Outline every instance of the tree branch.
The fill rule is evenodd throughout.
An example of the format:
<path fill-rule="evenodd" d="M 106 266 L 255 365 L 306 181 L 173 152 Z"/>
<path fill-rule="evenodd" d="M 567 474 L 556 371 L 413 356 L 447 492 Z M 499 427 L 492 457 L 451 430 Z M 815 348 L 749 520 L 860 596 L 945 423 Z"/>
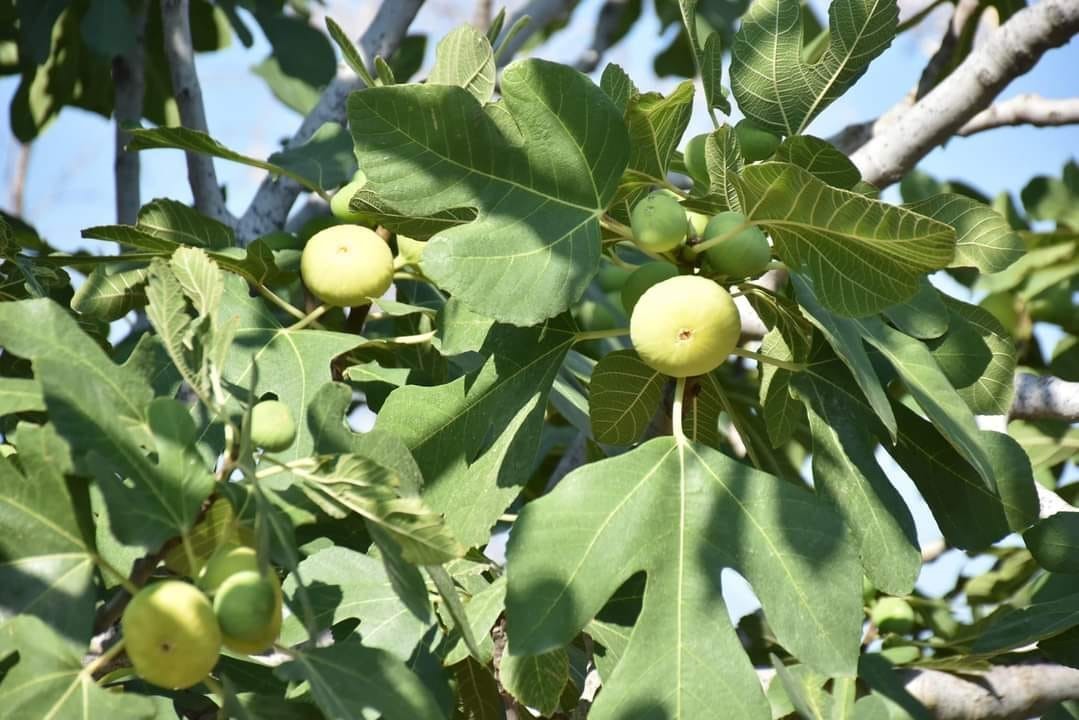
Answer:
<path fill-rule="evenodd" d="M 132 136 L 122 127 L 128 123 L 138 124 L 142 116 L 145 84 L 145 28 L 147 16 L 147 2 L 139 2 L 133 13 L 135 33 L 131 48 L 126 52 L 113 58 L 112 67 L 115 101 L 114 119 L 115 125 L 115 152 L 114 165 L 116 217 L 119 224 L 134 225 L 141 205 L 140 184 L 140 158 L 138 152 L 124 150 Z"/>
<path fill-rule="evenodd" d="M 853 154 L 852 159 L 867 182 L 883 187 L 899 179 L 930 151 L 953 135 L 978 112 L 983 109 L 1016 77 L 1028 71 L 1047 50 L 1060 46 L 1079 31 L 1079 4 L 1073 0 L 1042 0 L 1037 4 L 1016 13 L 982 45 L 976 49 L 944 80 Z"/>
<path fill-rule="evenodd" d="M 245 243 L 283 226 L 290 210 L 301 190 L 300 186 L 290 178 L 268 176 L 263 180 L 246 212 L 240 220 L 237 233 L 241 242 Z M 425 0 L 384 0 L 372 21 L 358 41 L 366 62 L 371 63 L 376 55 L 387 57 L 396 50 Z M 364 88 L 364 83 L 346 66 L 342 65 L 333 81 L 326 88 L 315 107 L 303 120 L 299 129 L 285 145 L 287 149 L 304 143 L 326 122 L 346 123 L 346 102 L 350 92 Z"/>
<path fill-rule="evenodd" d="M 1066 125 L 1079 123 L 1079 98 L 1063 99 L 1048 99 L 1035 94 L 1023 94 L 993 105 L 974 116 L 958 130 L 957 135 L 967 136 L 990 129 L 1007 126 L 1030 125 L 1041 127 Z"/>
<path fill-rule="evenodd" d="M 507 18 L 502 35 L 499 40 L 504 41 L 507 32 L 522 18 L 526 16 L 530 18 L 530 23 L 512 38 L 499 51 L 498 66 L 502 67 L 510 62 L 525 43 L 536 33 L 570 12 L 576 4 L 576 0 L 531 0 L 527 4 Z"/>
<path fill-rule="evenodd" d="M 575 64 L 576 69 L 583 73 L 591 73 L 597 68 L 604 55 L 612 45 L 616 34 L 622 21 L 622 17 L 629 4 L 629 0 L 606 0 L 599 12 L 591 46 L 580 57 Z"/>
<path fill-rule="evenodd" d="M 1071 422 L 1079 422 L 1079 383 L 1065 381 L 1054 377 L 1033 375 L 1026 373 L 1019 373 L 1016 377 L 1014 398 L 1010 414 L 1011 419 L 1056 419 Z"/>
<path fill-rule="evenodd" d="M 165 53 L 168 60 L 173 91 L 183 127 L 209 133 L 201 89 L 195 65 L 189 14 L 189 0 L 161 0 L 161 10 Z M 188 178 L 193 194 L 196 208 L 202 213 L 231 226 L 235 225 L 235 220 L 226 209 L 224 195 L 218 183 L 212 157 L 198 153 L 186 152 Z"/>

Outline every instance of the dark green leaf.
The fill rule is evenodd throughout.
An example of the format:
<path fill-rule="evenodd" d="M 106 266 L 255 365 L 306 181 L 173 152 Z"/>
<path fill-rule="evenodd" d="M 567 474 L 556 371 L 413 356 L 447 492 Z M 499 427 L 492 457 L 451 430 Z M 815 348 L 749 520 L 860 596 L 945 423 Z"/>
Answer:
<path fill-rule="evenodd" d="M 1025 543 L 1039 565 L 1052 572 L 1071 573 L 1079 573 L 1079 513 L 1061 512 L 1040 521 L 1023 534 Z"/>

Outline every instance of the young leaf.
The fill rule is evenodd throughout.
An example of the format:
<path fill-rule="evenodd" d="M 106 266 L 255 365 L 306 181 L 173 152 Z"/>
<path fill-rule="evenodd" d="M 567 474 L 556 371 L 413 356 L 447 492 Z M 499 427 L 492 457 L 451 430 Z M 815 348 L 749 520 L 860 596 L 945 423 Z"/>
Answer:
<path fill-rule="evenodd" d="M 482 104 L 489 102 L 495 87 L 496 71 L 491 44 L 483 33 L 469 25 L 464 25 L 447 34 L 439 43 L 436 49 L 435 63 L 427 79 L 427 84 L 450 85 L 464 88 Z"/>
<path fill-rule="evenodd" d="M 589 394 L 589 412 L 593 435 L 597 442 L 618 445 L 630 445 L 640 439 L 661 399 L 665 377 L 642 362 L 633 350 L 623 350 L 610 353 L 602 358 L 593 370 Z"/>
<path fill-rule="evenodd" d="M 620 114 L 599 88 L 573 69 L 536 59 L 514 63 L 503 73 L 501 111 L 489 114 L 471 94 L 461 88 L 436 85 L 407 85 L 369 89 L 349 97 L 349 119 L 359 161 L 368 176 L 368 184 L 352 199 L 352 206 L 372 213 L 386 226 L 406 232 L 400 218 L 436 218 L 426 231 L 434 235 L 423 252 L 422 268 L 426 274 L 475 312 L 517 325 L 531 325 L 559 314 L 581 296 L 600 263 L 600 217 L 612 199 L 629 155 L 629 144 Z M 439 132 L 432 132 L 431 117 L 439 118 Z M 511 141 L 506 130 L 520 134 L 519 141 Z M 476 220 L 461 224 L 473 214 Z"/>
<path fill-rule="evenodd" d="M 731 111 L 731 105 L 726 90 L 722 85 L 722 68 L 723 50 L 719 32 L 709 34 L 700 53 L 700 70 L 705 98 L 709 108 L 718 108 L 725 114 L 729 115 Z"/>
<path fill-rule="evenodd" d="M 51 627 L 39 619 L 31 616 L 19 616 L 0 626 L 0 658 L 9 659 L 18 653 L 17 659 L 0 680 L 0 704 L 6 716 L 14 718 L 110 718 L 114 720 L 150 720 L 159 716 L 151 699 L 134 693 L 117 693 L 98 686 L 93 677 L 83 669 L 81 652 L 62 642 Z"/>
<path fill-rule="evenodd" d="M 1006 219 L 991 208 L 970 198 L 955 194 L 945 193 L 934 195 L 919 202 L 906 205 L 910 210 L 948 224 L 954 228 L 957 236 L 956 254 L 951 267 L 975 267 L 985 273 L 1001 272 L 1024 255 L 1025 247 L 1018 233 L 1014 232 Z"/>
<path fill-rule="evenodd" d="M 655 439 L 625 454 L 577 469 L 548 494 L 523 508 L 508 546 L 507 628 L 510 654 L 541 654 L 569 643 L 628 578 L 642 570 L 648 573 L 643 605 L 625 652 L 589 715 L 598 719 L 624 717 L 645 706 L 673 716 L 708 717 L 719 707 L 748 720 L 772 717 L 757 677 L 732 627 L 721 620 L 725 612 L 717 571 L 724 566 L 739 571 L 753 586 L 780 643 L 803 661 L 827 674 L 852 672 L 857 661 L 861 608 L 858 586 L 861 571 L 840 519 L 830 507 L 807 491 L 742 465 L 707 447 L 666 437 Z"/>
<path fill-rule="evenodd" d="M 799 135 L 814 117 L 849 88 L 866 70 L 870 62 L 889 46 L 896 32 L 898 13 L 897 3 L 887 0 L 833 0 L 829 9 L 829 46 L 815 62 L 809 63 L 802 59 L 803 39 L 801 4 L 798 0 L 757 0 L 743 17 L 741 27 L 735 35 L 732 51 L 731 78 L 732 90 L 742 112 L 761 126 L 783 135 Z"/>
<path fill-rule="evenodd" d="M 133 267 L 127 268 L 104 265 L 97 265 L 76 291 L 71 301 L 71 308 L 77 312 L 99 320 L 110 322 L 121 318 L 129 312 L 145 303 L 144 285 L 147 279 L 147 269 L 143 267 Z"/>
<path fill-rule="evenodd" d="M 740 186 L 746 214 L 771 232 L 777 254 L 792 268 L 811 276 L 819 300 L 832 311 L 851 317 L 863 316 L 907 300 L 917 292 L 919 279 L 927 272 L 946 267 L 954 255 L 955 233 L 951 227 L 918 214 L 853 193 L 830 187 L 798 166 L 777 162 L 754 163 L 741 171 Z"/>

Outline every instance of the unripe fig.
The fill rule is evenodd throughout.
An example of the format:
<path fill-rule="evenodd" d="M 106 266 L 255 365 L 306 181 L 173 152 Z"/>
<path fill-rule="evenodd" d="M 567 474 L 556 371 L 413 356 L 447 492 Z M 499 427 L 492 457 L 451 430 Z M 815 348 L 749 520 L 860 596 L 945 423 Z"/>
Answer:
<path fill-rule="evenodd" d="M 643 294 L 633 310 L 630 325 L 632 343 L 642 360 L 655 370 L 674 377 L 684 377 L 705 374 L 722 364 L 737 344 L 741 327 L 738 310 L 728 292 L 713 281 L 699 276 L 677 276 L 654 285 Z"/>
<path fill-rule="evenodd" d="M 688 210 L 686 213 L 690 231 L 692 235 L 698 238 L 702 237 L 711 218 L 707 215 Z"/>
<path fill-rule="evenodd" d="M 881 632 L 901 634 L 909 632 L 913 628 L 915 616 L 912 607 L 905 599 L 894 597 L 881 597 L 872 609 L 870 616 L 871 621 L 876 625 Z"/>
<path fill-rule="evenodd" d="M 637 203 L 631 214 L 631 226 L 635 243 L 643 249 L 655 252 L 663 252 L 674 249 L 685 241 L 688 229 L 688 221 L 684 210 L 678 202 L 668 194 L 663 192 L 653 192 Z"/>
<path fill-rule="evenodd" d="M 350 181 L 331 197 L 330 208 L 334 217 L 349 223 L 364 223 L 368 220 L 364 213 L 351 211 L 349 204 L 352 198 L 366 183 L 367 179 L 365 174 L 362 170 L 358 170 Z"/>
<path fill-rule="evenodd" d="M 146 587 L 133 597 L 124 612 L 121 622 L 126 651 L 138 675 L 149 682 L 165 688 L 176 689 L 191 687 L 199 682 L 211 672 L 218 660 L 222 638 L 213 609 L 207 597 L 194 586 L 178 580 L 166 580 Z"/>
<path fill-rule="evenodd" d="M 252 407 L 251 416 L 251 439 L 253 444 L 272 452 L 278 452 L 287 449 L 293 442 L 296 436 L 296 426 L 289 407 L 285 404 L 276 400 L 267 400 L 258 403 Z"/>
<path fill-rule="evenodd" d="M 419 266 L 426 243 L 414 239 L 404 235 L 398 234 L 396 237 L 399 257 L 405 264 L 410 265 Z"/>
<path fill-rule="evenodd" d="M 713 217 L 706 228 L 702 238 L 704 242 L 729 235 L 742 226 L 746 226 L 744 230 L 725 238 L 722 242 L 709 248 L 704 251 L 704 265 L 711 272 L 738 279 L 757 276 L 763 272 L 771 258 L 771 249 L 765 236 L 756 226 L 749 226 L 746 216 L 736 212 L 722 212 Z"/>
<path fill-rule="evenodd" d="M 301 273 L 304 283 L 311 292 L 325 304 L 343 307 L 361 305 L 384 294 L 393 281 L 393 256 L 386 242 L 371 229 L 355 225 L 339 225 L 319 231 L 306 243 L 301 259 Z"/>
<path fill-rule="evenodd" d="M 222 632 L 222 640 L 225 646 L 235 651 L 245 653 L 256 653 L 267 649 L 279 635 L 282 619 L 282 599 L 279 580 L 272 571 L 263 577 L 260 572 L 257 554 L 253 548 L 244 546 L 221 547 L 205 566 L 198 580 L 198 586 L 214 600 L 214 609 L 218 610 L 218 595 L 231 586 L 227 585 L 235 576 L 242 575 L 250 580 L 249 572 L 264 578 L 270 583 L 273 589 L 274 604 L 269 623 L 263 626 L 260 633 L 255 633 L 248 639 Z M 224 611 L 231 610 L 235 606 L 229 601 L 225 606 Z M 248 592 L 251 588 L 246 588 L 244 592 Z"/>
<path fill-rule="evenodd" d="M 781 143 L 781 139 L 772 133 L 758 126 L 748 119 L 744 119 L 735 124 L 735 131 L 744 159 L 748 162 L 752 162 L 765 159 L 771 156 Z"/>
<path fill-rule="evenodd" d="M 264 576 L 257 571 L 248 570 L 235 573 L 226 579 L 214 593 L 213 606 L 222 634 L 225 646 L 241 652 L 252 653 L 264 650 L 272 644 L 279 634 L 282 618 L 282 601 L 279 580 L 273 572 Z"/>
<path fill-rule="evenodd" d="M 685 166 L 689 177 L 696 182 L 706 186 L 709 184 L 709 178 L 706 161 L 705 150 L 708 133 L 695 136 L 688 141 L 683 152 Z"/>
<path fill-rule="evenodd" d="M 597 278 L 600 288 L 603 292 L 616 292 L 621 290 L 625 284 L 632 271 L 623 267 L 610 263 L 605 263 L 601 268 L 597 276 Z"/>
<path fill-rule="evenodd" d="M 660 282 L 678 276 L 678 268 L 669 263 L 657 261 L 640 266 L 630 274 L 622 288 L 621 299 L 622 305 L 627 314 L 632 314 L 634 308 L 642 295 L 650 288 Z"/>

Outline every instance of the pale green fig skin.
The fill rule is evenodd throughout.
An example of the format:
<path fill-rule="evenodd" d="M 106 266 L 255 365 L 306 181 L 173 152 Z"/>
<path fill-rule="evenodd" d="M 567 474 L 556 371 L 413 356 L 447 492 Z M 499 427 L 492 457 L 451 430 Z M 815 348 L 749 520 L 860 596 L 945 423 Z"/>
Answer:
<path fill-rule="evenodd" d="M 631 226 L 634 242 L 643 249 L 654 252 L 666 252 L 679 246 L 685 241 L 688 230 L 688 223 L 685 212 L 679 203 L 666 192 L 653 192 L 637 203 L 631 214 Z"/>
<path fill-rule="evenodd" d="M 272 452 L 280 452 L 291 446 L 296 436 L 296 425 L 289 407 L 280 401 L 274 400 L 268 400 L 257 403 L 251 410 L 251 439 L 254 444 Z"/>
<path fill-rule="evenodd" d="M 693 236 L 699 238 L 703 237 L 706 228 L 711 218 L 707 215 L 691 211 L 686 211 L 687 219 L 690 231 Z"/>
<path fill-rule="evenodd" d="M 198 579 L 198 585 L 214 602 L 214 609 L 217 608 L 218 594 L 224 591 L 235 576 L 251 573 L 260 574 L 258 558 L 255 550 L 247 546 L 230 545 L 219 548 L 207 563 Z M 252 654 L 264 651 L 270 647 L 279 635 L 283 618 L 283 600 L 278 577 L 271 571 L 262 577 L 271 584 L 273 590 L 274 606 L 268 623 L 263 626 L 260 632 L 252 632 L 246 637 L 240 637 L 222 631 L 222 642 L 225 647 L 239 653 Z"/>
<path fill-rule="evenodd" d="M 690 178 L 703 185 L 709 185 L 709 178 L 706 160 L 705 151 L 708 134 L 700 134 L 692 138 L 687 142 L 683 155 L 687 172 Z"/>
<path fill-rule="evenodd" d="M 213 607 L 223 636 L 249 642 L 259 640 L 267 627 L 272 623 L 276 605 L 274 586 L 271 578 L 250 570 L 233 574 L 223 582 L 214 594 Z"/>
<path fill-rule="evenodd" d="M 166 580 L 146 587 L 132 598 L 121 619 L 126 652 L 139 676 L 152 684 L 171 689 L 188 688 L 200 682 L 212 671 L 217 662 L 222 644 L 222 636 L 210 602 L 196 587 L 178 580 Z"/>
<path fill-rule="evenodd" d="M 310 238 L 305 247 L 301 259 L 301 275 L 305 285 L 321 302 L 331 306 L 348 307 L 362 305 L 384 294 L 393 282 L 393 254 L 384 240 L 372 230 L 356 225 L 338 225 L 320 231 Z"/>
<path fill-rule="evenodd" d="M 350 209 L 350 202 L 353 196 L 365 186 L 367 181 L 366 174 L 362 170 L 356 172 L 352 180 L 331 197 L 330 205 L 332 216 L 349 223 L 365 223 L 369 220 L 363 212 L 355 212 Z"/>
<path fill-rule="evenodd" d="M 781 143 L 781 138 L 745 119 L 736 124 L 734 129 L 744 159 L 749 162 L 763 160 L 773 155 Z"/>
<path fill-rule="evenodd" d="M 687 275 L 669 279 L 654 285 L 643 294 L 635 307 L 630 321 L 631 341 L 638 354 L 647 365 L 662 373 L 676 378 L 702 375 L 712 371 L 724 362 L 737 345 L 741 330 L 739 313 L 729 293 L 715 282 L 704 277 Z"/>
<path fill-rule="evenodd" d="M 624 286 L 632 271 L 623 267 L 610 263 L 605 263 L 601 268 L 597 276 L 597 278 L 600 288 L 603 292 L 616 292 L 621 290 Z"/>
<path fill-rule="evenodd" d="M 704 251 L 704 265 L 709 272 L 739 279 L 760 275 L 766 268 L 771 259 L 771 249 L 765 236 L 758 227 L 750 226 Z M 710 220 L 701 240 L 705 242 L 728 235 L 747 223 L 747 218 L 743 214 L 735 212 L 724 212 L 716 215 Z"/>
<path fill-rule="evenodd" d="M 678 276 L 678 270 L 676 266 L 665 262 L 653 262 L 638 267 L 627 279 L 621 290 L 621 303 L 627 314 L 632 314 L 634 308 L 644 293 L 650 288 L 660 282 Z"/>
<path fill-rule="evenodd" d="M 205 565 L 197 581 L 198 587 L 211 597 L 215 594 L 217 590 L 228 578 L 237 573 L 248 571 L 259 571 L 258 557 L 254 548 L 241 545 L 230 545 L 219 548 Z"/>
<path fill-rule="evenodd" d="M 892 597 L 881 597 L 871 609 L 870 618 L 881 632 L 901 634 L 908 633 L 913 629 L 915 617 L 914 611 L 908 602 L 902 598 Z"/>

